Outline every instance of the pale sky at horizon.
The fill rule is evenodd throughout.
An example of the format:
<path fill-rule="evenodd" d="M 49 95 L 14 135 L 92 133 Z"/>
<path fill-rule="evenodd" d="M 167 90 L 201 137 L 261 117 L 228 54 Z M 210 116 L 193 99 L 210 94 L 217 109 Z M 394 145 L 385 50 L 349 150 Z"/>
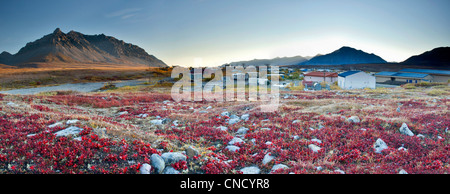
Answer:
<path fill-rule="evenodd" d="M 437 47 L 450 46 L 450 0 L 398 0 L 394 1 L 382 0 L 346 0 L 342 1 L 322 0 L 170 0 L 143 0 L 125 1 L 117 0 L 101 1 L 97 0 L 69 1 L 46 0 L 42 1 L 1 1 L 0 3 L 0 52 L 7 51 L 14 54 L 28 42 L 34 41 L 51 32 L 58 27 L 66 33 L 72 30 L 87 34 L 105 34 L 142 47 L 150 54 L 154 55 L 169 65 L 192 66 L 200 58 L 204 66 L 214 66 L 235 61 L 292 56 L 311 56 L 329 53 L 343 46 L 348 46 L 375 54 L 390 62 L 400 62 L 413 55 L 419 54 Z"/>

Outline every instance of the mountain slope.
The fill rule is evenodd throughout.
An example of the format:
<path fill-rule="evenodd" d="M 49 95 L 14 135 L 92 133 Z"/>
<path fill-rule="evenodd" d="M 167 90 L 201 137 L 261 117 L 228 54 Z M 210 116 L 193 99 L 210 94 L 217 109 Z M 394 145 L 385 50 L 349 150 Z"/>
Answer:
<path fill-rule="evenodd" d="M 166 64 L 152 55 L 150 55 L 143 49 L 135 45 L 129 44 L 110 36 L 100 35 L 85 35 L 79 32 L 71 31 L 65 35 L 58 27 L 54 32 L 43 37 L 33 42 L 28 43 L 14 55 L 4 52 L 0 56 L 0 62 L 9 65 L 16 65 L 33 63 L 37 62 L 52 63 L 104 63 L 121 65 L 163 67 L 167 66 Z"/>
<path fill-rule="evenodd" d="M 450 64 L 450 47 L 439 47 L 429 51 L 427 51 L 419 55 L 413 56 L 402 62 L 404 64 L 416 65 L 437 66 L 449 66 Z"/>
<path fill-rule="evenodd" d="M 387 63 L 385 60 L 378 56 L 374 54 L 370 54 L 360 50 L 355 49 L 350 47 L 345 47 L 345 46 L 331 53 L 314 57 L 311 59 L 307 61 L 300 63 L 300 65 L 336 65 L 351 64 L 374 63 Z"/>

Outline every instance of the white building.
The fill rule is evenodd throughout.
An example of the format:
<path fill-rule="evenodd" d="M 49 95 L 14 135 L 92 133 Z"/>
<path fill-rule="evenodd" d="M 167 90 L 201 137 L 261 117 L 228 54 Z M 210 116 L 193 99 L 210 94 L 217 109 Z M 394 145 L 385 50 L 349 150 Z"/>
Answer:
<path fill-rule="evenodd" d="M 362 71 L 348 71 L 338 75 L 338 86 L 342 88 L 343 89 L 358 89 L 369 88 L 374 89 L 376 86 L 376 80 L 375 76 L 373 76 Z"/>

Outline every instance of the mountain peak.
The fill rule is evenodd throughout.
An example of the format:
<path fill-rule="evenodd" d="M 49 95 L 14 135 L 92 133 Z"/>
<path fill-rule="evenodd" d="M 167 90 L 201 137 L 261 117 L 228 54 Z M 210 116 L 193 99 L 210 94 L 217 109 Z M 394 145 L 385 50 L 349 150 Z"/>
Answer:
<path fill-rule="evenodd" d="M 63 33 L 60 28 L 56 28 L 53 33 L 54 34 L 63 34 Z"/>
<path fill-rule="evenodd" d="M 375 63 L 386 63 L 386 61 L 380 57 L 374 54 L 370 54 L 360 50 L 347 46 L 343 46 L 337 50 L 325 55 L 316 56 L 311 59 L 307 61 L 300 64 L 313 65 L 337 65 L 352 64 Z"/>

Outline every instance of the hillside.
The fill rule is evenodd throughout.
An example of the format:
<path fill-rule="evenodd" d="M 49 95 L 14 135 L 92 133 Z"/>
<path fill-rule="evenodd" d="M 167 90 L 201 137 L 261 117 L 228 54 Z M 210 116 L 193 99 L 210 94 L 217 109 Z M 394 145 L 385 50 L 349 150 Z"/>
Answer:
<path fill-rule="evenodd" d="M 246 66 L 251 66 L 270 65 L 279 65 L 277 66 L 290 65 L 297 64 L 308 60 L 310 58 L 308 57 L 299 56 L 296 56 L 292 57 L 279 57 L 271 59 L 257 59 L 246 61 L 244 61 L 232 62 L 224 65 L 228 65 L 235 66 L 244 64 Z"/>
<path fill-rule="evenodd" d="M 376 63 L 388 63 L 384 59 L 374 54 L 370 54 L 360 50 L 345 46 L 331 53 L 314 57 L 310 60 L 299 63 L 301 65 L 334 65 L 353 64 Z"/>
<path fill-rule="evenodd" d="M 402 62 L 404 64 L 418 65 L 433 66 L 441 66 L 446 67 L 450 66 L 450 47 L 439 47 L 429 51 L 427 51 L 419 55 L 413 56 Z"/>
<path fill-rule="evenodd" d="M 58 27 L 54 32 L 43 37 L 33 42 L 27 43 L 25 47 L 21 48 L 18 53 L 13 55 L 7 52 L 0 53 L 0 63 L 15 66 L 29 66 L 36 63 L 44 63 L 48 64 L 57 63 L 90 63 L 113 64 L 119 66 L 139 66 L 162 67 L 168 66 L 165 63 L 154 56 L 149 54 L 143 49 L 135 45 L 124 42 L 113 37 L 102 34 L 98 35 L 85 35 L 79 32 L 71 31 L 65 35 Z"/>

